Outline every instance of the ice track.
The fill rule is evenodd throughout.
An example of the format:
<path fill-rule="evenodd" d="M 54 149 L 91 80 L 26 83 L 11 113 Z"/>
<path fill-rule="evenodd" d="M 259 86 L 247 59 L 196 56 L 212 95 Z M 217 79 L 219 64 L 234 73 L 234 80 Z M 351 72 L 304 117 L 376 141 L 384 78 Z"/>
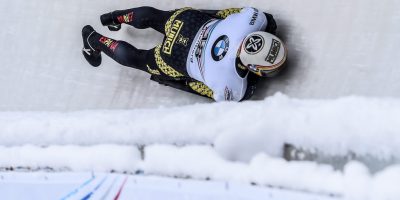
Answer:
<path fill-rule="evenodd" d="M 85 24 L 91 24 L 100 32 L 113 38 L 126 40 L 139 48 L 151 48 L 161 41 L 161 35 L 152 30 L 138 30 L 125 26 L 121 32 L 112 33 L 100 24 L 99 15 L 112 10 L 147 5 L 163 9 L 174 9 L 178 7 L 190 6 L 196 8 L 218 9 L 230 7 L 253 6 L 274 15 L 278 24 L 278 35 L 286 41 L 289 49 L 287 69 L 280 77 L 264 81 L 257 92 L 255 99 L 263 99 L 279 91 L 291 97 L 308 98 L 331 98 L 351 95 L 399 97 L 400 85 L 397 80 L 400 75 L 399 60 L 400 26 L 399 1 L 393 0 L 376 1 L 372 0 L 364 0 L 348 1 L 344 0 L 330 1 L 307 0 L 303 1 L 289 0 L 284 2 L 276 0 L 230 1 L 193 0 L 189 1 L 129 1 L 95 0 L 83 1 L 74 0 L 68 1 L 55 0 L 33 1 L 14 0 L 2 2 L 0 22 L 5 28 L 0 34 L 4 47 L 0 49 L 1 66 L 0 89 L 0 110 L 62 110 L 150 108 L 190 105 L 194 103 L 210 103 L 210 101 L 150 82 L 149 75 L 135 70 L 122 67 L 104 56 L 101 68 L 92 68 L 86 62 L 80 52 L 82 45 L 80 31 Z"/>

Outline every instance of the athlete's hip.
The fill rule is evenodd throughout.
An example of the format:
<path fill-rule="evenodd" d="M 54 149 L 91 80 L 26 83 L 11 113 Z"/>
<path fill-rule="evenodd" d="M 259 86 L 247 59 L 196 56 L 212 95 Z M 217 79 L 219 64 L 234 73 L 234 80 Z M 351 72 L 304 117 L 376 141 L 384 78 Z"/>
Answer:
<path fill-rule="evenodd" d="M 182 8 L 184 9 L 177 10 L 168 20 L 165 25 L 165 32 L 166 34 L 162 43 L 157 50 L 159 50 L 159 55 L 163 60 L 167 64 L 179 72 L 185 75 L 188 75 L 186 69 L 186 62 L 189 55 L 190 48 L 198 32 L 205 23 L 211 19 L 211 17 L 197 10 L 194 10 L 190 8 Z"/>

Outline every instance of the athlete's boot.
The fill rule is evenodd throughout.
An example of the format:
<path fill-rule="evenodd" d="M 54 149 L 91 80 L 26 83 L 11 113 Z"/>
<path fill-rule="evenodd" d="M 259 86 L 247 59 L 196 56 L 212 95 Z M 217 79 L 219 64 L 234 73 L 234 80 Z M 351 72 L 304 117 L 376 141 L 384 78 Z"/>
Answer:
<path fill-rule="evenodd" d="M 94 48 L 93 47 L 90 43 L 94 41 L 91 41 L 91 36 L 95 33 L 96 33 L 94 29 L 89 25 L 85 25 L 87 26 L 83 27 L 82 32 L 83 43 L 84 47 L 83 46 L 82 52 L 86 60 L 94 67 L 98 67 L 101 63 L 102 59 L 101 58 L 101 51 Z"/>
<path fill-rule="evenodd" d="M 117 23 L 114 22 L 116 21 L 114 21 L 112 13 L 107 13 L 105 14 L 104 14 L 100 16 L 100 20 L 103 26 L 107 26 L 110 31 L 119 31 L 121 28 L 121 24 Z"/>

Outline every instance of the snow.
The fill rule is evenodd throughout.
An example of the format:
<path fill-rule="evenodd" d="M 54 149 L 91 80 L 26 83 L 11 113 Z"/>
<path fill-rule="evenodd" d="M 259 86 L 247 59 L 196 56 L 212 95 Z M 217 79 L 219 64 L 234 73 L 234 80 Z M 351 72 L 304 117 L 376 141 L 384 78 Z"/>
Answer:
<path fill-rule="evenodd" d="M 203 104 L 182 107 L 153 109 L 142 109 L 111 111 L 45 112 L 0 112 L 0 140 L 2 145 L 20 145 L 29 144 L 42 146 L 59 144 L 86 145 L 107 144 L 146 145 L 158 143 L 183 145 L 198 144 L 212 144 L 216 150 L 226 158 L 232 160 L 249 161 L 256 153 L 265 152 L 273 156 L 282 156 L 283 144 L 289 143 L 302 148 L 319 151 L 328 155 L 346 155 L 351 152 L 361 156 L 371 155 L 383 160 L 399 159 L 400 151 L 398 132 L 400 131 L 400 101 L 396 99 L 352 97 L 341 98 L 332 100 L 308 100 L 292 99 L 280 93 L 263 101 L 237 103 Z"/>
<path fill-rule="evenodd" d="M 344 190 L 346 195 L 347 193 L 347 198 L 357 200 L 368 199 L 368 195 L 370 195 L 371 194 L 367 192 L 372 188 L 370 188 L 371 182 L 371 177 L 369 177 L 369 172 L 366 166 L 356 162 L 352 162 L 347 165 L 344 171 L 345 175 L 344 182 Z"/>
<path fill-rule="evenodd" d="M 316 163 L 300 162 L 289 163 L 280 158 L 272 158 L 264 154 L 255 155 L 248 164 L 228 161 L 220 157 L 211 147 L 193 146 L 180 148 L 172 146 L 157 145 L 146 148 L 146 154 L 143 165 L 144 172 L 150 174 L 173 176 L 188 177 L 187 176 L 198 179 L 205 179 L 210 178 L 214 180 L 220 180 L 236 182 L 253 183 L 264 185 L 271 185 L 279 187 L 325 193 L 340 193 L 342 190 L 339 172 L 335 172 L 332 167 L 323 165 L 317 165 Z M 330 180 L 327 183 L 322 185 L 326 180 Z"/>
<path fill-rule="evenodd" d="M 271 186 L 320 194 L 332 194 L 350 199 L 372 199 L 399 198 L 400 194 L 391 185 L 396 183 L 400 168 L 394 164 L 399 160 L 398 132 L 400 128 L 397 117 L 400 113 L 400 100 L 391 98 L 348 97 L 330 100 L 306 100 L 289 98 L 281 93 L 261 101 L 237 103 L 198 104 L 192 106 L 152 109 L 80 111 L 70 112 L 0 112 L 0 140 L 3 146 L 0 152 L 0 167 L 29 167 L 35 169 L 50 167 L 56 170 L 65 170 L 84 171 L 91 170 L 107 172 L 111 171 L 135 173 L 140 172 L 146 175 L 168 176 L 203 180 L 207 179 L 265 186 Z M 318 164 L 314 162 L 288 162 L 282 159 L 283 147 L 285 143 L 331 155 L 346 155 L 350 152 L 360 156 L 373 156 L 384 161 L 389 160 L 392 165 L 376 173 L 372 174 L 364 164 L 350 161 L 341 172 L 331 166 Z M 141 153 L 133 146 L 144 147 Z M 47 146 L 45 149 L 26 145 Z"/>
<path fill-rule="evenodd" d="M 313 162 L 289 162 L 279 158 L 275 158 L 263 153 L 257 154 L 248 163 L 228 161 L 219 155 L 212 147 L 203 145 L 180 147 L 169 145 L 151 145 L 144 149 L 144 159 L 140 160 L 137 154 L 125 153 L 126 149 L 118 152 L 118 148 L 110 145 L 100 147 L 109 154 L 114 154 L 110 156 L 103 154 L 102 160 L 96 154 L 102 151 L 97 147 L 87 147 L 79 151 L 80 157 L 75 154 L 76 147 L 69 146 L 44 148 L 39 150 L 29 146 L 17 148 L 2 148 L 0 156 L 2 162 L 0 166 L 34 166 L 38 168 L 49 167 L 64 170 L 69 168 L 75 171 L 87 171 L 92 169 L 97 172 L 122 171 L 133 173 L 139 172 L 144 175 L 149 176 L 175 177 L 187 179 L 220 181 L 229 183 L 246 185 L 255 184 L 261 187 L 271 186 L 273 188 L 280 188 L 291 191 L 309 192 L 325 196 L 333 195 L 339 198 L 356 200 L 381 199 L 400 199 L 400 192 L 397 187 L 398 180 L 400 173 L 400 165 L 394 165 L 375 174 L 371 174 L 366 167 L 361 163 L 354 161 L 347 164 L 344 171 L 337 171 L 328 165 L 317 164 Z M 108 179 L 104 183 L 113 188 L 116 184 L 112 180 Z M 56 156 L 47 156 L 55 151 L 60 153 L 60 158 L 55 160 Z M 84 160 L 86 152 L 96 152 L 88 159 Z M 79 160 L 82 164 L 74 166 L 74 160 Z M 13 159 L 5 159 L 5 154 L 12 155 Z M 56 149 L 64 149 L 67 153 Z M 100 183 L 101 179 L 95 183 Z"/>
<path fill-rule="evenodd" d="M 19 167 L 26 167 L 32 170 L 43 169 L 50 167 L 54 170 L 91 171 L 89 170 L 100 171 L 107 171 L 114 170 L 122 172 L 131 170 L 140 160 L 140 153 L 138 149 L 132 146 L 112 145 L 80 146 L 66 145 L 68 146 L 57 146 L 41 147 L 29 145 L 19 146 L 8 147 L 0 146 L 0 168 Z M 120 159 L 122 158 L 130 158 L 128 159 Z"/>
<path fill-rule="evenodd" d="M 142 167 L 145 174 L 161 175 L 187 177 L 202 179 L 222 180 L 232 182 L 254 183 L 258 185 L 279 187 L 288 189 L 304 191 L 322 194 L 331 194 L 353 200 L 360 199 L 396 199 L 400 198 L 400 192 L 397 187 L 398 180 L 400 173 L 400 166 L 392 166 L 375 174 L 371 174 L 366 167 L 361 163 L 354 161 L 347 164 L 343 172 L 334 170 L 331 166 L 318 164 L 311 162 L 288 162 L 280 158 L 274 158 L 265 154 L 258 154 L 253 157 L 249 163 L 242 163 L 227 161 L 220 157 L 211 147 L 195 146 L 179 148 L 174 146 L 157 145 L 148 147 L 145 151 L 146 155 Z"/>

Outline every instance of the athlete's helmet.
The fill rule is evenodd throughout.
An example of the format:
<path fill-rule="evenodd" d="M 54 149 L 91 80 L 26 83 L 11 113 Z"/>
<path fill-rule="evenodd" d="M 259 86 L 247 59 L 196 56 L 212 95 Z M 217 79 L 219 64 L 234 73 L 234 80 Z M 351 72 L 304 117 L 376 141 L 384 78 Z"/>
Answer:
<path fill-rule="evenodd" d="M 267 32 L 258 31 L 250 34 L 244 39 L 240 48 L 239 55 L 241 62 L 251 71 L 259 76 L 268 77 L 274 76 L 276 74 L 281 70 L 283 64 L 286 60 L 287 54 L 287 50 L 283 42 L 277 37 Z"/>

